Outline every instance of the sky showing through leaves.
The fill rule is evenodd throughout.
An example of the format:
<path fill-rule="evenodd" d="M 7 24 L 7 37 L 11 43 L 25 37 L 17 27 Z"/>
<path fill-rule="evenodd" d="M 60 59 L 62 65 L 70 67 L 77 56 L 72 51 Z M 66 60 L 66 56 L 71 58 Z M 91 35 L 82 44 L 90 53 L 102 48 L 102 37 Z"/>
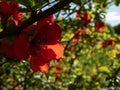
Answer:
<path fill-rule="evenodd" d="M 120 24 L 120 4 L 119 7 L 112 5 L 112 7 L 111 5 L 107 11 L 106 20 L 106 22 L 113 26 L 116 26 L 114 25 Z"/>

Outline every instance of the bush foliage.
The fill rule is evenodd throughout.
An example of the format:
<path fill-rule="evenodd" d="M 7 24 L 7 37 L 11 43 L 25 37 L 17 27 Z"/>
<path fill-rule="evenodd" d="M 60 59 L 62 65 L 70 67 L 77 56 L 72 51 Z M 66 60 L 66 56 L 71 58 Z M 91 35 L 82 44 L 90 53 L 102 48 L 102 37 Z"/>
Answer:
<path fill-rule="evenodd" d="M 109 7 L 113 3 L 118 6 L 120 2 L 117 0 L 67 0 L 69 1 L 63 0 L 1 0 L 0 3 L 0 90 L 119 90 L 120 88 L 120 38 L 119 34 L 116 34 L 114 28 L 113 28 L 105 22 L 106 11 Z M 52 16 L 49 15 L 54 15 L 54 20 Z M 15 3 L 12 5 L 9 3 Z M 64 49 L 64 55 L 63 52 L 63 47 Z M 116 31 L 118 32 L 118 28 Z M 13 55 L 13 51 L 15 52 Z"/>

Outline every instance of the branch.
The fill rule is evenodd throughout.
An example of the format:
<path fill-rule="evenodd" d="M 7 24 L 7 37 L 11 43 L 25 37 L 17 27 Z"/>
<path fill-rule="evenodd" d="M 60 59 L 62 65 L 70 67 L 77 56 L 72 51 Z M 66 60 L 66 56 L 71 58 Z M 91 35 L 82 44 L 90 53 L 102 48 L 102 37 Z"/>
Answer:
<path fill-rule="evenodd" d="M 73 1 L 71 0 L 60 0 L 60 2 L 59 2 L 53 6 L 44 11 L 39 14 L 34 15 L 34 17 L 31 17 L 27 20 L 23 22 L 20 26 L 16 27 L 11 30 L 9 30 L 5 32 L 3 31 L 4 32 L 0 32 L 0 39 L 6 37 L 15 35 L 19 35 L 23 29 L 24 29 L 28 26 L 39 20 L 48 16 L 57 12 L 57 11 L 61 11 L 60 10 L 71 2 Z"/>

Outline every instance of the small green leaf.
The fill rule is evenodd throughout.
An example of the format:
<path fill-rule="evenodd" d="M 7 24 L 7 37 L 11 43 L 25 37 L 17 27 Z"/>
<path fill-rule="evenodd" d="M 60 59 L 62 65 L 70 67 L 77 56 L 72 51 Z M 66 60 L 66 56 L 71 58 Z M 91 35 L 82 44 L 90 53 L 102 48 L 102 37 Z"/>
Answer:
<path fill-rule="evenodd" d="M 110 72 L 107 66 L 102 66 L 100 67 L 99 68 L 100 72 L 110 73 L 108 72 Z"/>

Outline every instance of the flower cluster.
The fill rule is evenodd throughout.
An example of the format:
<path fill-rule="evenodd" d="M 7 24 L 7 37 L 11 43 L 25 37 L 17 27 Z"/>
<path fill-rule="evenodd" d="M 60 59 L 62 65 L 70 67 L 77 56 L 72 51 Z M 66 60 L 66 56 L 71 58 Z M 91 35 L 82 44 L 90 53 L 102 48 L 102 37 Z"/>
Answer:
<path fill-rule="evenodd" d="M 114 40 L 105 40 L 101 42 L 102 47 L 105 48 L 109 46 L 114 46 L 115 44 Z"/>
<path fill-rule="evenodd" d="M 60 41 L 62 30 L 59 26 L 59 25 L 54 22 L 53 14 L 43 19 L 36 22 L 37 23 L 33 25 L 33 24 L 25 28 L 18 37 L 4 38 L 1 40 L 1 44 L 0 49 L 1 47 L 1 52 L 6 58 L 11 59 L 17 58 L 17 59 L 21 61 L 22 60 L 30 60 L 30 65 L 33 71 L 36 72 L 38 71 L 43 72 L 48 72 L 50 61 L 50 60 L 54 59 L 55 60 L 61 59 L 63 55 L 63 47 Z M 24 14 L 19 12 L 18 9 L 18 4 L 14 2 L 0 2 L 0 13 L 1 17 L 7 19 L 12 17 L 12 20 L 16 23 L 14 24 L 18 25 L 23 22 L 22 21 L 21 19 L 24 15 Z M 33 32 L 32 35 L 29 33 Z"/>
<path fill-rule="evenodd" d="M 83 34 L 87 34 L 89 30 L 87 27 L 87 25 L 89 25 L 91 20 L 90 15 L 88 11 L 84 12 L 84 13 L 78 10 L 76 13 L 76 19 L 81 21 L 82 25 L 83 26 L 80 26 L 79 30 L 75 31 L 74 36 L 72 39 L 72 42 L 77 42 L 82 41 L 82 36 Z"/>
<path fill-rule="evenodd" d="M 90 23 L 91 20 L 89 12 L 87 11 L 84 13 L 83 13 L 78 10 L 76 13 L 76 19 L 80 18 L 82 22 L 86 25 Z"/>

